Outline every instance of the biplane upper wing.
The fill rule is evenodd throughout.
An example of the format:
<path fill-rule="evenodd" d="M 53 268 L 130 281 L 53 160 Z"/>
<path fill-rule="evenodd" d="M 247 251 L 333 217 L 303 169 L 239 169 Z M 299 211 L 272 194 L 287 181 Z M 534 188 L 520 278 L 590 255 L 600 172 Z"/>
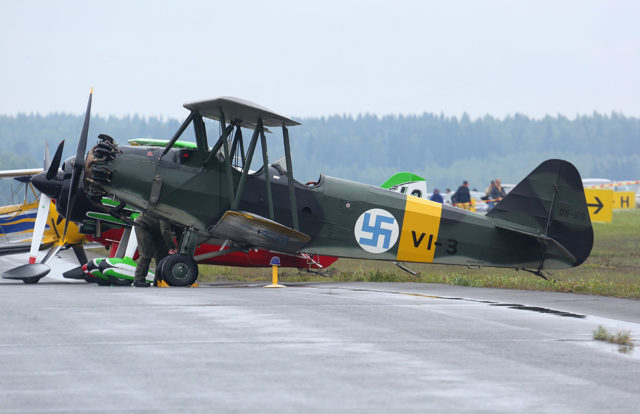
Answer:
<path fill-rule="evenodd" d="M 273 250 L 291 253 L 297 252 L 311 240 L 310 236 L 268 219 L 252 213 L 240 211 L 234 211 L 228 210 L 213 228 L 211 232 L 218 237 L 242 243 L 252 247 L 258 247 Z"/>
<path fill-rule="evenodd" d="M 227 123 L 237 120 L 243 121 L 241 126 L 247 128 L 254 129 L 259 119 L 261 119 L 264 126 L 278 127 L 285 126 L 295 126 L 301 124 L 271 110 L 249 101 L 233 97 L 220 97 L 215 99 L 184 104 L 185 108 L 196 112 L 205 117 L 220 121 L 222 113 Z"/>

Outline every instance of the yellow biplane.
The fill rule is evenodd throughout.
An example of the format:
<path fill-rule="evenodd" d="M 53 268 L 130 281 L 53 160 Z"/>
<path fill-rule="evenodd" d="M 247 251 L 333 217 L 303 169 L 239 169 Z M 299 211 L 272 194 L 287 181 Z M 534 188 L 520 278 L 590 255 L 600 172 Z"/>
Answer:
<path fill-rule="evenodd" d="M 66 245 L 73 247 L 79 261 L 86 263 L 86 258 L 80 245 L 87 240 L 75 224 L 70 223 L 66 235 L 62 238 L 64 224 L 55 207 L 51 208 L 54 202 L 48 197 L 41 196 L 37 193 L 30 180 L 32 176 L 43 171 L 42 168 L 30 169 L 8 170 L 0 171 L 0 179 L 15 179 L 24 186 L 24 198 L 22 203 L 0 206 L 0 255 L 29 252 L 28 263 L 35 264 L 39 250 L 50 248 L 39 264 L 46 265 L 59 250 Z M 37 283 L 46 273 L 41 276 L 26 279 L 16 278 L 29 284 Z M 47 215 L 41 214 L 39 219 L 37 214 L 40 208 L 45 208 L 49 211 Z M 44 223 L 37 223 L 37 219 L 44 221 Z M 40 243 L 31 241 L 41 239 Z"/>

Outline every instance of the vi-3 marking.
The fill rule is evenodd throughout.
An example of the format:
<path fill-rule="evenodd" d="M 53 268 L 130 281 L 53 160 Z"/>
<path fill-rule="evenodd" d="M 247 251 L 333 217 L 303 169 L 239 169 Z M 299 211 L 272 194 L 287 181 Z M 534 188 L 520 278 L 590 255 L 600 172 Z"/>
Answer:
<path fill-rule="evenodd" d="M 458 241 L 455 239 L 447 239 L 447 247 L 446 252 L 452 255 L 457 253 L 457 249 Z M 423 241 L 427 233 L 422 233 L 418 236 L 415 230 L 412 231 L 413 244 L 415 248 L 419 248 Z M 431 250 L 432 246 L 440 246 L 443 244 L 437 241 L 434 243 L 433 241 L 434 235 L 430 233 L 428 239 L 426 243 L 426 249 Z"/>

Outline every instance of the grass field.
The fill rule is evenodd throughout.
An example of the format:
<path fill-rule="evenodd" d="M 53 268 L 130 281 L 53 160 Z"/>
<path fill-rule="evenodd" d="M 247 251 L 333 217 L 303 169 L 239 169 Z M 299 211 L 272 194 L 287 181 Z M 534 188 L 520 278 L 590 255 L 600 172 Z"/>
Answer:
<path fill-rule="evenodd" d="M 329 268 L 332 277 L 328 278 L 293 269 L 280 269 L 279 276 L 281 282 L 330 281 L 359 281 L 443 283 L 466 286 L 558 291 L 632 298 L 640 299 L 640 209 L 615 211 L 612 223 L 604 224 L 594 223 L 595 243 L 590 256 L 585 263 L 574 269 L 552 272 L 553 281 L 547 281 L 529 273 L 507 269 L 483 268 L 470 268 L 459 266 L 408 264 L 409 268 L 420 273 L 416 276 L 410 275 L 389 262 L 348 259 L 341 259 Z M 269 281 L 271 277 L 271 269 L 240 268 L 200 265 L 201 281 Z"/>

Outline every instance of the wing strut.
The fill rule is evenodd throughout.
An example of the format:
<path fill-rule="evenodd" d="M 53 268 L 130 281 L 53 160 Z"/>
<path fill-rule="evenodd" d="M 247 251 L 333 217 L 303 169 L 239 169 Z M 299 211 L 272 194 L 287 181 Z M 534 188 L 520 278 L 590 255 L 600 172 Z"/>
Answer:
<path fill-rule="evenodd" d="M 175 143 L 180 137 L 194 118 L 196 114 L 195 111 L 192 111 L 182 124 L 178 130 L 166 146 L 161 155 L 162 158 L 172 147 Z"/>
<path fill-rule="evenodd" d="M 288 129 L 283 125 L 282 129 L 283 131 L 283 135 L 285 154 L 287 171 L 289 196 L 290 200 L 290 205 L 292 216 L 293 230 L 299 230 L 299 225 L 297 211 L 297 206 L 294 189 L 294 179 L 291 155 L 289 137 Z"/>
<path fill-rule="evenodd" d="M 203 170 L 209 163 L 209 162 L 213 157 L 218 152 L 221 147 L 223 142 L 222 137 L 223 136 L 228 136 L 233 128 L 235 124 L 230 124 L 223 130 L 223 134 L 218 140 L 211 151 L 210 151 L 208 156 L 203 164 Z"/>
<path fill-rule="evenodd" d="M 264 166 L 264 174 L 266 185 L 266 189 L 267 201 L 269 213 L 269 217 L 271 220 L 275 220 L 273 201 L 272 193 L 271 188 L 271 184 L 269 170 L 269 165 L 266 138 L 264 134 L 263 128 L 260 128 L 260 132 L 262 153 Z"/>
<path fill-rule="evenodd" d="M 200 114 L 196 114 L 193 119 L 193 123 L 198 151 L 200 152 L 202 159 L 206 159 L 208 149 L 208 145 L 205 125 L 201 115 Z"/>
<path fill-rule="evenodd" d="M 232 204 L 231 206 L 231 210 L 237 210 L 239 205 L 240 199 L 242 197 L 249 169 L 253 156 L 257 142 L 259 134 L 259 130 L 263 128 L 262 120 L 259 119 L 253 134 L 247 154 L 246 162 L 243 166 L 242 174 L 238 185 L 238 189 Z"/>
<path fill-rule="evenodd" d="M 245 157 L 242 136 L 242 131 L 240 125 L 236 126 L 236 130 L 231 148 L 231 152 L 230 156 L 232 160 L 232 162 L 237 158 L 238 144 L 240 145 L 240 150 L 241 164 L 239 165 L 244 165 L 245 161 Z M 234 164 L 238 166 L 238 163 Z"/>
<path fill-rule="evenodd" d="M 227 184 L 229 196 L 229 200 L 235 199 L 233 185 L 233 180 L 231 168 L 231 161 L 229 152 L 228 137 L 232 130 L 233 126 L 233 122 L 230 124 L 231 128 L 226 128 L 224 114 L 220 110 L 220 123 L 224 131 L 219 141 L 222 143 L 224 157 L 224 161 L 225 169 L 227 177 Z"/>

